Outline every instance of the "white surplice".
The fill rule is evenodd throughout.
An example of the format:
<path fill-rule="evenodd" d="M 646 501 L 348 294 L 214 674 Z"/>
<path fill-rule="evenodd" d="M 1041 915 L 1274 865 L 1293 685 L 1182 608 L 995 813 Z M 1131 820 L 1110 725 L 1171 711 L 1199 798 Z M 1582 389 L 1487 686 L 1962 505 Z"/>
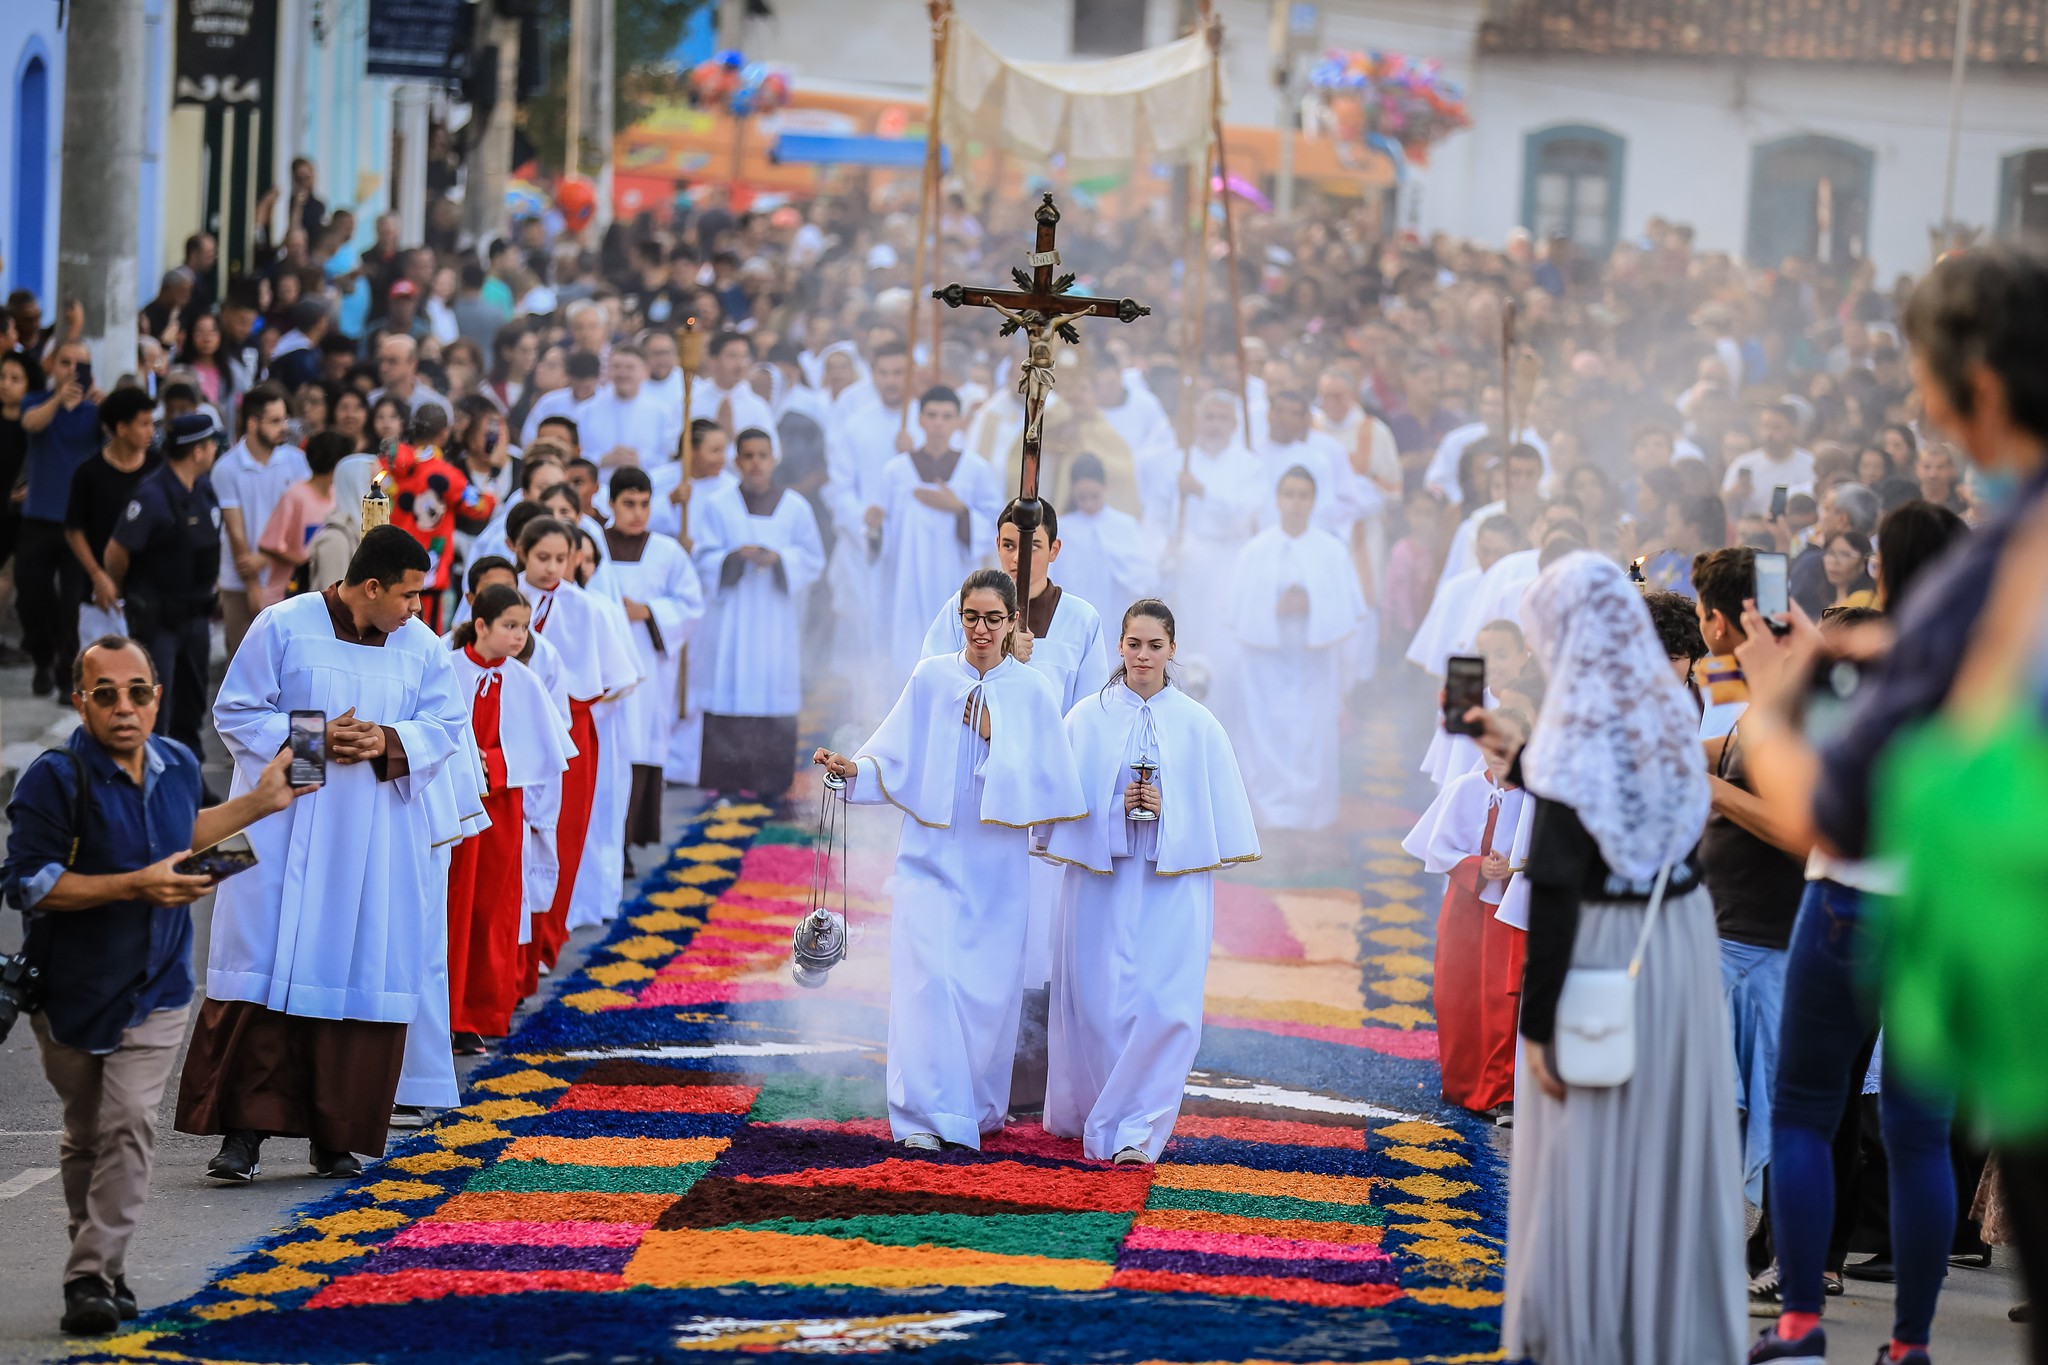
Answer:
<path fill-rule="evenodd" d="M 991 467 L 972 457 L 958 456 L 949 479 L 943 484 L 925 484 L 910 455 L 893 458 L 885 470 L 882 505 L 886 515 L 880 564 L 891 679 L 906 677 L 923 654 L 924 639 L 936 606 L 958 591 L 967 574 L 981 565 L 995 536 L 995 520 L 1002 507 L 1001 483 Z M 946 487 L 967 506 L 964 515 L 928 507 L 914 495 L 919 491 L 934 491 Z"/>
<path fill-rule="evenodd" d="M 865 519 L 868 507 L 886 507 L 885 471 L 897 455 L 898 423 L 904 420 L 904 409 L 888 407 L 871 397 L 864 403 L 845 403 L 837 441 L 828 442 L 829 480 L 823 492 L 838 529 L 829 574 L 835 623 L 831 652 L 832 670 L 848 687 L 848 709 L 855 724 L 871 723 L 887 708 L 894 693 L 889 679 L 886 598 L 879 538 L 870 539 Z M 906 433 L 913 448 L 922 444 L 922 429 L 911 412 Z"/>
<path fill-rule="evenodd" d="M 1406 655 L 1407 660 L 1439 678 L 1446 674 L 1446 660 L 1455 650 L 1455 642 L 1463 627 L 1466 615 L 1478 592 L 1481 571 L 1475 567 L 1439 584 L 1429 607 L 1412 640 Z"/>
<path fill-rule="evenodd" d="M 1120 684 L 1099 695 L 1085 697 L 1067 714 L 1066 727 L 1091 811 L 1086 820 L 1053 828 L 1047 853 L 1062 863 L 1063 893 L 1055 924 L 1045 1125 L 1049 1132 L 1082 1139 L 1086 1157 L 1103 1161 L 1132 1146 L 1156 1160 L 1174 1128 L 1184 1087 L 1200 1046 L 1203 995 L 1213 922 L 1213 872 L 1260 856 L 1251 809 L 1227 735 L 1203 705 L 1170 686 L 1147 701 Z M 1162 804 L 1158 821 L 1134 822 L 1125 815 L 1123 792 L 1140 757 L 1156 763 Z"/>
<path fill-rule="evenodd" d="M 680 540 L 684 535 L 683 506 L 670 498 L 681 481 L 684 465 L 679 461 L 648 471 L 653 486 L 651 509 L 648 528 L 652 532 Z M 736 486 L 739 478 L 731 470 L 722 468 L 717 474 L 706 478 L 691 478 L 690 504 L 692 521 L 691 534 L 694 539 L 695 510 L 711 495 L 724 488 Z"/>
<path fill-rule="evenodd" d="M 255 867 L 222 883 L 216 895 L 208 957 L 207 994 L 212 999 L 248 1001 L 283 1013 L 320 1018 L 409 1023 L 415 1016 L 428 960 L 429 919 L 420 897 L 436 867 L 424 793 L 460 745 L 469 717 L 451 665 L 435 634 L 418 620 L 408 621 L 375 648 L 338 640 L 324 595 L 307 592 L 261 612 L 227 669 L 213 710 L 215 724 L 236 766 L 231 795 L 247 793 L 289 738 L 290 710 L 318 710 L 333 718 L 353 707 L 357 718 L 393 728 L 406 752 L 407 774 L 380 783 L 370 762 L 327 765 L 325 786 L 250 826 L 246 833 L 260 860 Z"/>
<path fill-rule="evenodd" d="M 730 403 L 730 426 L 727 433 L 732 445 L 736 447 L 738 434 L 749 429 L 759 429 L 769 436 L 778 459 L 781 453 L 774 413 L 769 404 L 744 380 L 730 389 L 722 389 L 706 375 L 700 375 L 694 379 L 691 392 L 692 419 L 720 420 L 721 405 Z"/>
<path fill-rule="evenodd" d="M 661 767 L 666 761 L 676 720 L 681 658 L 697 633 L 705 611 L 705 596 L 695 564 L 676 539 L 650 532 L 637 563 L 609 558 L 589 586 L 619 603 L 629 598 L 648 607 L 653 621 L 626 621 L 626 628 L 643 681 L 619 701 L 623 756 L 629 764 Z"/>
<path fill-rule="evenodd" d="M 1005 1123 L 1024 981 L 1016 970 L 1026 939 L 1029 826 L 1080 819 L 1087 809 L 1052 687 L 1044 676 L 1007 658 L 984 675 L 954 655 L 921 661 L 882 724 L 856 754 L 857 772 L 845 793 L 851 802 L 894 805 L 904 813 L 893 881 L 887 1092 L 891 1130 L 898 1139 L 920 1132 L 971 1147 Z M 962 719 L 971 698 L 987 711 L 992 727 L 989 741 Z"/>
<path fill-rule="evenodd" d="M 700 719 L 706 711 L 724 716 L 795 716 L 802 708 L 801 631 L 810 589 L 824 570 L 824 555 L 815 513 L 803 496 L 783 489 L 771 512 L 753 515 L 738 485 L 719 491 L 696 509 L 695 555 L 699 578 L 706 586 L 709 609 L 689 666 L 690 710 Z M 742 563 L 736 581 L 725 582 L 725 563 L 732 553 L 749 545 L 776 551 L 781 564 L 770 567 Z"/>
<path fill-rule="evenodd" d="M 1345 684 L 1345 642 L 1369 616 L 1347 548 L 1327 532 L 1311 525 L 1297 538 L 1276 525 L 1253 539 L 1240 553 L 1233 568 L 1232 621 L 1240 649 L 1240 681 L 1246 706 L 1237 733 L 1239 755 L 1261 827 L 1320 831 L 1334 822 L 1338 813 L 1338 729 Z M 1282 594 L 1297 585 L 1308 594 L 1308 614 L 1281 618 L 1276 609 Z"/>
<path fill-rule="evenodd" d="M 592 707 L 592 718 L 597 730 L 599 750 L 591 818 L 567 916 L 569 929 L 609 922 L 616 914 L 623 898 L 625 816 L 630 800 L 632 777 L 627 705 L 645 677 L 629 642 L 631 624 L 618 600 L 595 587 L 587 592 L 605 617 L 613 641 L 632 659 L 628 666 L 635 681 L 613 689 Z M 611 569 L 607 561 L 593 577 L 593 584 Z"/>
<path fill-rule="evenodd" d="M 1229 620 L 1230 587 L 1235 556 L 1258 530 L 1261 509 L 1272 501 L 1258 461 L 1243 445 L 1233 442 L 1212 453 L 1195 444 L 1187 456 L 1188 470 L 1204 490 L 1182 500 L 1178 492 L 1179 456 L 1156 463 L 1146 503 L 1146 522 L 1169 538 L 1165 578 L 1168 598 L 1176 617 L 1177 658 L 1184 664 L 1205 666 L 1211 675 L 1207 704 L 1229 729 L 1236 719 L 1228 688 L 1235 682 L 1236 647 Z"/>
<path fill-rule="evenodd" d="M 651 385 L 645 385 L 631 398 L 622 397 L 612 388 L 601 389 L 577 414 L 579 445 L 591 460 L 601 463 L 610 450 L 620 446 L 633 451 L 641 468 L 649 470 L 676 461 L 681 421 L 680 408 L 666 405 Z"/>
<path fill-rule="evenodd" d="M 1092 606 L 1078 595 L 1062 590 L 1048 634 L 1035 640 L 1028 666 L 1053 682 L 1063 713 L 1085 697 L 1098 693 L 1111 674 L 1110 650 L 1104 638 L 1101 620 Z M 1021 972 L 1027 987 L 1039 987 L 1050 980 L 1052 956 L 1052 927 L 1062 882 L 1056 866 L 1036 861 L 1031 864 L 1030 927 Z M 923 644 L 926 657 L 959 654 L 965 647 L 965 631 L 959 617 L 959 595 L 956 591 L 933 621 Z"/>

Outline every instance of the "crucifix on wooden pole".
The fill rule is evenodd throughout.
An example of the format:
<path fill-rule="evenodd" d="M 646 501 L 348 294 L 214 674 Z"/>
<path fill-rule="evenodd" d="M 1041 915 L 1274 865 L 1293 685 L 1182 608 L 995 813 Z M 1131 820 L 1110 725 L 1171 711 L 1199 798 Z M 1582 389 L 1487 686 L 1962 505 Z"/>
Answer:
<path fill-rule="evenodd" d="M 952 284 L 932 294 L 953 309 L 963 306 L 991 307 L 1003 315 L 1002 337 L 1023 329 L 1030 344 L 1018 384 L 1025 412 L 1017 518 L 1019 553 L 1016 577 L 1020 608 L 1028 621 L 1034 533 L 1044 522 L 1039 490 L 1044 403 L 1054 382 L 1053 338 L 1079 345 L 1080 335 L 1072 323 L 1086 317 L 1114 318 L 1127 324 L 1152 312 L 1132 299 L 1110 299 L 1067 294 L 1077 277 L 1071 273 L 1053 276 L 1060 259 L 1056 246 L 1056 228 L 1061 216 L 1048 191 L 1034 214 L 1037 226 L 1034 250 L 1029 257 L 1030 273 L 1012 268 L 1016 290 L 997 290 Z"/>

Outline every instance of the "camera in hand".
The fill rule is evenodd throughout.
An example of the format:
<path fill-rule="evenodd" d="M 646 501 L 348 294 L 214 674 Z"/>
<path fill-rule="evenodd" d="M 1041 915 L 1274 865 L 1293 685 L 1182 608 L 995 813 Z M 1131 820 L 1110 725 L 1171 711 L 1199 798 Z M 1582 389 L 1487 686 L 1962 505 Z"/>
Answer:
<path fill-rule="evenodd" d="M 41 1006 L 43 985 L 39 969 L 30 961 L 26 950 L 0 959 L 0 1040 L 4 1040 L 21 1014 L 33 1012 Z"/>

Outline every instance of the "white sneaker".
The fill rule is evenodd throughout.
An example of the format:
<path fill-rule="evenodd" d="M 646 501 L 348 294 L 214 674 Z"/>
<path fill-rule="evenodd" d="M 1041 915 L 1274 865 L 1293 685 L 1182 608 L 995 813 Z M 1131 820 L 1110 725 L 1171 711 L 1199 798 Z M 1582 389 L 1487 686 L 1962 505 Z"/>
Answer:
<path fill-rule="evenodd" d="M 912 1134 L 900 1140 L 900 1146 L 911 1150 L 936 1152 L 942 1150 L 942 1141 L 936 1134 L 919 1132 Z"/>
<path fill-rule="evenodd" d="M 1113 1158 L 1114 1164 L 1123 1165 L 1154 1164 L 1152 1159 L 1142 1150 L 1133 1146 L 1127 1146 L 1116 1152 Z"/>

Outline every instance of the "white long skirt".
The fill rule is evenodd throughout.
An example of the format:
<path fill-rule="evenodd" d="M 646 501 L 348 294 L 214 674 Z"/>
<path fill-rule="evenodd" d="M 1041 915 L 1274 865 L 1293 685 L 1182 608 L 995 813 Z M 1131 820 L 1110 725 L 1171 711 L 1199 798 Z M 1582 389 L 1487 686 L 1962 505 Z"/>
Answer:
<path fill-rule="evenodd" d="M 1110 876 L 1069 866 L 1055 928 L 1045 1127 L 1056 1135 L 1082 1138 L 1086 1157 L 1105 1161 L 1126 1147 L 1136 1147 L 1157 1161 L 1176 1124 L 1186 1080 L 1200 1046 L 1205 981 L 1213 926 L 1214 893 L 1211 872 L 1161 877 L 1148 857 L 1113 858 Z"/>
<path fill-rule="evenodd" d="M 624 827 L 632 780 L 626 719 L 622 700 L 597 703 L 592 712 L 599 739 L 598 767 L 589 826 L 567 916 L 567 925 L 570 930 L 608 922 L 616 916 L 623 898 Z"/>
<path fill-rule="evenodd" d="M 1518 1063 L 1502 1345 L 1508 1357 L 1549 1365 L 1676 1365 L 1741 1361 L 1746 1348 L 1742 1149 L 1736 1117 L 1733 1060 L 1711 899 L 1701 888 L 1664 906 L 1636 985 L 1637 1067 L 1630 1082 L 1615 1088 L 1571 1088 L 1562 1102 L 1547 1098 Z M 1641 929 L 1643 904 L 1586 902 L 1581 908 L 1572 966 L 1626 967 Z"/>
<path fill-rule="evenodd" d="M 1299 644 L 1279 649 L 1243 648 L 1239 658 L 1246 709 L 1242 725 L 1231 733 L 1257 823 L 1260 829 L 1323 830 L 1335 822 L 1339 813 L 1338 745 L 1345 643 L 1341 641 L 1317 650 Z M 1298 639 L 1305 628 L 1301 619 L 1281 622 L 1282 639 Z"/>
<path fill-rule="evenodd" d="M 451 1047 L 451 1016 L 449 992 L 446 887 L 455 844 L 451 842 L 433 850 L 440 894 L 426 897 L 428 914 L 423 939 L 425 957 L 416 1015 L 407 1028 L 400 1079 L 393 1103 L 436 1109 L 454 1108 L 461 1103 Z"/>
<path fill-rule="evenodd" d="M 1027 832 L 958 817 L 979 806 L 979 786 L 961 799 L 951 828 L 931 829 L 905 818 L 893 879 L 887 1092 L 892 1133 L 898 1138 L 930 1132 L 951 1143 L 978 1148 L 982 1134 L 999 1131 L 1006 1121 L 1023 986 L 1019 965 L 1026 946 L 1029 911 Z"/>

